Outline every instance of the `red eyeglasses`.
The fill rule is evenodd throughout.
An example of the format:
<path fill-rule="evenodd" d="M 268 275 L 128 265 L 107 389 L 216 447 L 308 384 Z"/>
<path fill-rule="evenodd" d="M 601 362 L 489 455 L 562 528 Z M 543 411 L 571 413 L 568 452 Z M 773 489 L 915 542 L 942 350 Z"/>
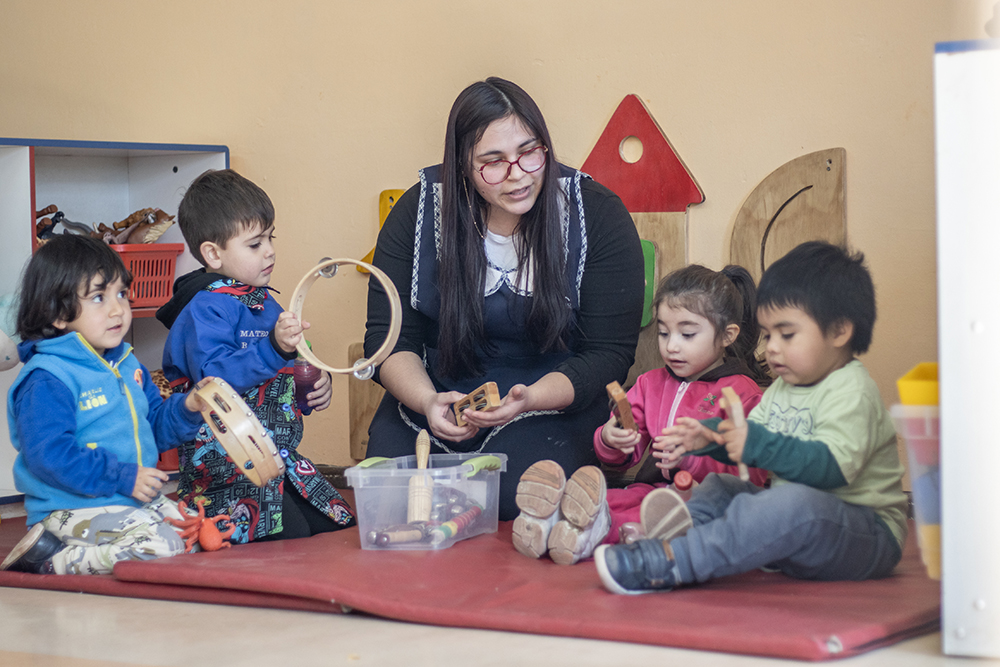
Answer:
<path fill-rule="evenodd" d="M 500 159 L 489 162 L 478 169 L 481 176 L 487 184 L 500 184 L 508 178 L 513 165 L 517 164 L 521 170 L 527 173 L 537 172 L 545 164 L 547 150 L 545 146 L 540 145 L 520 154 L 516 160 L 510 161 Z"/>

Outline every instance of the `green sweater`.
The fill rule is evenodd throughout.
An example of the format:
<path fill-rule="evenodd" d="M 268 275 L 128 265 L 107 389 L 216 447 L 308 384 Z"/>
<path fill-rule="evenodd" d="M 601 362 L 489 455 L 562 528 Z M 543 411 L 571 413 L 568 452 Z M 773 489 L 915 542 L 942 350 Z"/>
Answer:
<path fill-rule="evenodd" d="M 874 382 L 861 362 L 853 360 L 815 385 L 804 387 L 790 385 L 779 378 L 764 393 L 761 401 L 748 416 L 748 434 L 742 457 L 742 463 L 772 471 L 772 486 L 794 481 L 827 491 L 846 502 L 872 508 L 886 524 L 902 548 L 907 532 L 906 513 L 907 500 L 902 490 L 903 469 L 898 454 L 895 429 Z M 728 461 L 721 446 L 695 452 Z M 703 422 L 714 430 L 720 420 L 714 419 Z"/>

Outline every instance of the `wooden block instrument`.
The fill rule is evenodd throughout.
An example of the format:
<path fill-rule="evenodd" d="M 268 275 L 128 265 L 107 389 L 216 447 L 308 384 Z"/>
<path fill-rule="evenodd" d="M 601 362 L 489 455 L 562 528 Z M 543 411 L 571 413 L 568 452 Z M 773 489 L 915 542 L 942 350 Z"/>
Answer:
<path fill-rule="evenodd" d="M 625 392 L 617 381 L 614 381 L 605 386 L 609 397 L 611 411 L 617 420 L 620 427 L 627 430 L 636 430 L 636 427 L 630 405 Z"/>
<path fill-rule="evenodd" d="M 424 472 L 417 474 L 410 478 L 408 490 L 407 523 L 429 521 L 432 507 L 433 487 L 433 481 L 428 473 Z M 428 463 L 430 447 L 430 441 L 428 432 L 422 429 L 417 436 L 416 447 L 417 470 L 426 471 Z"/>
<path fill-rule="evenodd" d="M 495 382 L 487 382 L 455 403 L 453 407 L 457 425 L 465 427 L 466 423 L 462 416 L 462 412 L 467 409 L 471 409 L 475 411 L 487 411 L 495 409 L 500 406 L 500 399 L 497 386 Z"/>
<path fill-rule="evenodd" d="M 727 386 L 722 388 L 722 392 L 725 403 L 723 407 L 736 427 L 740 428 L 746 425 L 746 421 L 742 403 L 740 398 L 733 388 Z M 739 478 L 744 481 L 749 481 L 749 474 L 747 466 L 741 462 L 738 464 Z"/>

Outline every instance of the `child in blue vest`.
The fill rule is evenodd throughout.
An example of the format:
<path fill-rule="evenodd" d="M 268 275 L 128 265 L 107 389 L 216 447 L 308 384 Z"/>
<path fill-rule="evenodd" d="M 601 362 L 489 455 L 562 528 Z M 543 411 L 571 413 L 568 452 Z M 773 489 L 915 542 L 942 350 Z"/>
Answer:
<path fill-rule="evenodd" d="M 60 235 L 47 242 L 31 259 L 22 281 L 17 322 L 20 358 L 24 364 L 8 395 L 7 408 L 11 440 L 18 452 L 14 465 L 15 486 L 24 494 L 29 531 L 0 565 L 0 570 L 57 574 L 108 574 L 120 560 L 145 560 L 183 553 L 186 545 L 176 529 L 163 520 L 184 518 L 175 503 L 159 493 L 168 475 L 155 467 L 159 454 L 194 435 L 203 421 L 198 410 L 204 403 L 192 393 L 163 400 L 147 369 L 136 359 L 129 344 L 122 341 L 133 319 L 127 295 L 132 278 L 117 253 L 103 242 L 82 236 Z"/>
<path fill-rule="evenodd" d="M 306 537 L 355 525 L 353 510 L 332 485 L 298 449 L 303 433 L 303 418 L 296 401 L 293 372 L 296 349 L 308 324 L 281 308 L 267 287 L 275 264 L 273 203 L 262 189 L 231 169 L 204 172 L 189 187 L 179 206 L 178 221 L 191 253 L 205 266 L 176 280 L 173 299 L 157 312 L 157 318 L 170 329 L 163 357 L 164 374 L 176 391 L 213 374 L 223 378 L 240 394 L 273 439 L 286 465 L 285 474 L 258 488 L 239 471 L 206 425 L 196 437 L 180 446 L 179 496 L 191 505 L 204 499 L 207 517 L 226 513 L 237 528 L 232 543 Z M 311 410 L 327 409 L 333 393 L 330 375 L 324 372 L 307 395 Z"/>

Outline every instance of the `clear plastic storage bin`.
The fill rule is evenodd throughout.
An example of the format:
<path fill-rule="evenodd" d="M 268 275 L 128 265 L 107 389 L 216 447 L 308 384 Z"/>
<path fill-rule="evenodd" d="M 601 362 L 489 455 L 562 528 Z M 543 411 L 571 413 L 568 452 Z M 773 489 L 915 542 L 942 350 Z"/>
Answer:
<path fill-rule="evenodd" d="M 894 405 L 890 410 L 898 433 L 904 440 L 908 456 L 908 468 L 919 544 L 923 561 L 931 578 L 941 579 L 941 526 L 939 407 L 934 405 Z"/>
<path fill-rule="evenodd" d="M 447 548 L 458 541 L 497 530 L 500 474 L 506 469 L 506 454 L 431 454 L 425 470 L 417 469 L 416 456 L 368 459 L 344 472 L 354 491 L 362 548 L 376 550 L 427 550 Z M 409 499 L 414 485 L 428 488 L 430 514 L 427 521 L 408 522 Z"/>

